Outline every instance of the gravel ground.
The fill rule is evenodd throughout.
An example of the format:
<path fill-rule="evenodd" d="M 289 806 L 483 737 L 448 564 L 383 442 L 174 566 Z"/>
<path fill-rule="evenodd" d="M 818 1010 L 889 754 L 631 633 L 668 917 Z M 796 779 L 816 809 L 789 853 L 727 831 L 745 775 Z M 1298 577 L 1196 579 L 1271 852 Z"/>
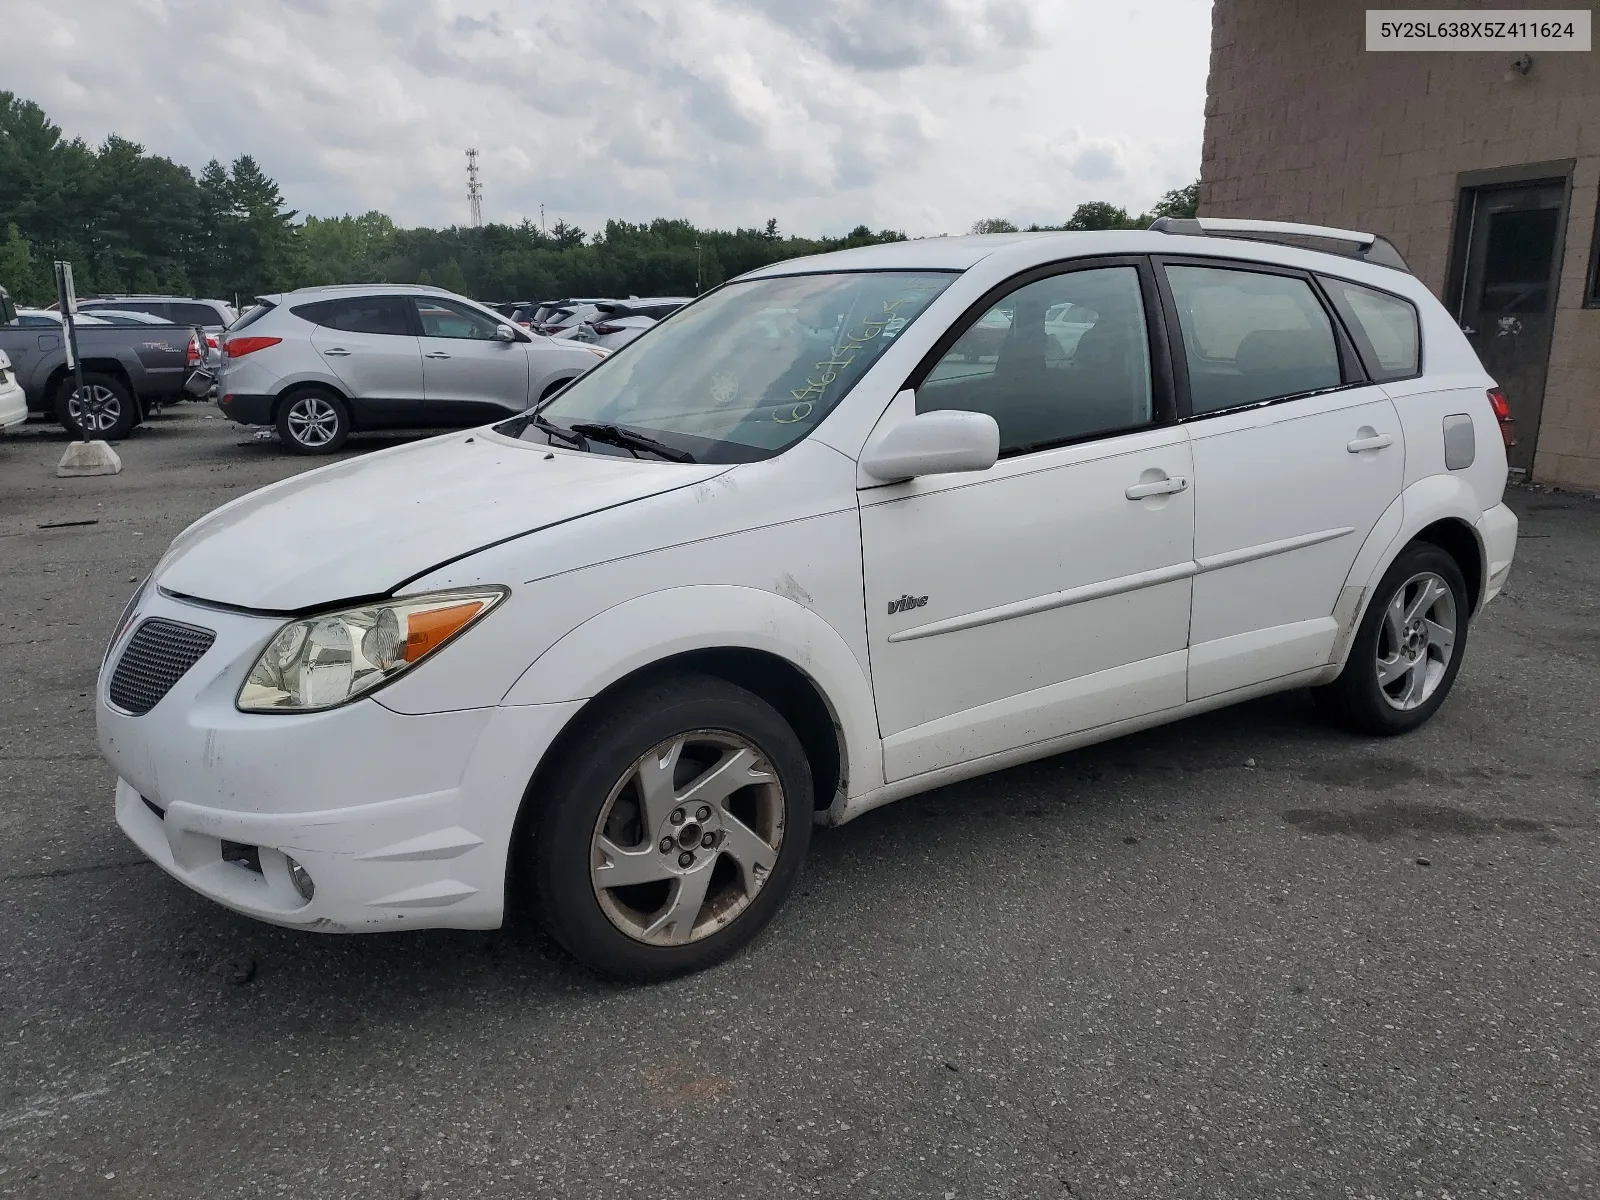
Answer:
<path fill-rule="evenodd" d="M 121 447 L 125 471 L 115 478 L 57 482 L 60 431 L 32 425 L 0 441 L 0 1196 L 45 1197 L 719 1197 L 788 1195 L 962 1197 L 1600 1196 L 1596 801 L 1600 798 L 1600 502 L 1569 495 L 1518 491 L 1524 534 L 1509 590 L 1476 624 L 1456 692 L 1433 724 L 1402 741 L 1370 742 L 1331 731 L 1292 693 L 938 791 L 818 833 L 802 890 L 753 949 L 720 969 L 664 986 L 633 990 L 595 981 L 531 933 L 426 933 L 340 938 L 276 931 L 208 904 L 142 861 L 113 825 L 111 774 L 96 752 L 90 696 L 105 638 L 135 581 L 182 526 L 226 499 L 309 466 L 190 403 L 155 419 Z"/>

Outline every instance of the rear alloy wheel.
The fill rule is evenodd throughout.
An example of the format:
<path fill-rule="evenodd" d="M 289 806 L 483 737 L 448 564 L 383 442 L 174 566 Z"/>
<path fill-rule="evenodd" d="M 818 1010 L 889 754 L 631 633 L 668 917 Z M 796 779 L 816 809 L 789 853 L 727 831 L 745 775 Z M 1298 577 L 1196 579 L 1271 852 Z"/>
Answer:
<path fill-rule="evenodd" d="M 539 796 L 527 882 L 547 930 L 580 961 L 605 974 L 633 980 L 660 979 L 720 962 L 754 937 L 776 911 L 795 882 L 809 842 L 812 815 L 811 774 L 803 749 L 784 719 L 762 699 L 721 679 L 695 676 L 655 681 L 615 706 L 566 748 L 548 791 Z"/>
<path fill-rule="evenodd" d="M 126 437 L 139 418 L 138 404 L 124 383 L 113 376 L 100 373 L 84 372 L 82 392 L 77 389 L 75 380 L 71 375 L 62 381 L 57 393 L 56 414 L 59 421 L 73 434 L 99 440 L 118 441 Z"/>
<path fill-rule="evenodd" d="M 1351 646 L 1349 657 L 1337 681 L 1313 692 L 1320 706 L 1341 724 L 1360 732 L 1384 735 L 1406 733 L 1425 723 L 1444 702 L 1459 670 L 1467 638 L 1468 596 L 1465 581 L 1454 558 L 1437 546 L 1417 542 L 1403 551 L 1381 580 Z"/>
<path fill-rule="evenodd" d="M 289 449 L 302 454 L 328 454 L 340 449 L 350 434 L 350 419 L 346 407 L 339 398 L 321 390 L 304 390 L 289 394 L 281 404 L 276 423 L 281 440 Z"/>

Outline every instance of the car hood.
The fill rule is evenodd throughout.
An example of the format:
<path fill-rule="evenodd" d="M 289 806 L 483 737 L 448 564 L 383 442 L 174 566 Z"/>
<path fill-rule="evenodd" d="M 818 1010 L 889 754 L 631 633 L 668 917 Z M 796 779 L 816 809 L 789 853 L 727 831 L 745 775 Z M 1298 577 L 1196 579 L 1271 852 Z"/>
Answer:
<path fill-rule="evenodd" d="M 253 610 L 287 613 L 345 600 L 386 594 L 430 569 L 483 548 L 588 514 L 701 482 L 729 469 L 726 465 L 679 464 L 571 451 L 518 441 L 480 430 L 416 443 L 342 462 L 274 484 L 227 504 L 180 533 L 158 568 L 156 583 L 170 593 Z"/>

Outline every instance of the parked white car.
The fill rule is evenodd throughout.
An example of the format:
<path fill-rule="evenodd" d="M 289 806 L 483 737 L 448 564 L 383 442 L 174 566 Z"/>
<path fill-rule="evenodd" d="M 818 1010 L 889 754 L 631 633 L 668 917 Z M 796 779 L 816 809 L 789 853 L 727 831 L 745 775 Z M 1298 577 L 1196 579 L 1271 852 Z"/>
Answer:
<path fill-rule="evenodd" d="M 13 370 L 10 358 L 4 351 L 0 351 L 0 431 L 24 423 L 29 415 L 25 392 Z"/>
<path fill-rule="evenodd" d="M 686 297 L 660 297 L 644 299 L 636 298 L 625 301 L 605 301 L 594 304 L 594 313 L 585 320 L 561 329 L 550 336 L 557 340 L 569 339 L 615 351 L 630 343 L 662 320 L 692 301 Z"/>
<path fill-rule="evenodd" d="M 96 698 L 100 744 L 116 771 L 119 825 L 161 868 L 224 906 L 283 926 L 322 931 L 499 926 L 509 897 L 527 900 L 561 944 L 598 971 L 646 980 L 708 965 L 752 938 L 792 890 L 815 822 L 831 824 L 940 785 L 1286 688 L 1311 687 L 1330 715 L 1368 734 L 1402 734 L 1429 719 L 1451 691 L 1474 615 L 1505 585 L 1517 540 L 1495 387 L 1448 313 L 1379 238 L 1324 229 L 1362 251 L 1358 259 L 1216 233 L 1269 236 L 1278 228 L 1186 222 L 1173 231 L 1001 235 L 892 243 L 768 266 L 711 292 L 539 408 L 495 426 L 403 446 L 282 481 L 224 506 L 178 536 L 113 632 Z M 1096 315 L 1064 356 L 1045 322 L 1063 303 Z M 995 354 L 969 354 L 968 335 L 988 337 L 998 311 L 1008 332 Z"/>
<path fill-rule="evenodd" d="M 501 315 L 466 298 L 423 285 L 374 284 L 308 288 L 263 298 L 223 336 L 215 390 L 221 411 L 242 424 L 275 426 L 284 445 L 299 453 L 320 454 L 338 451 L 352 431 L 387 428 L 455 428 L 520 413 L 582 374 L 610 352 L 599 347 L 553 342 L 518 329 Z M 200 365 L 198 344 L 191 346 L 190 365 Z"/>

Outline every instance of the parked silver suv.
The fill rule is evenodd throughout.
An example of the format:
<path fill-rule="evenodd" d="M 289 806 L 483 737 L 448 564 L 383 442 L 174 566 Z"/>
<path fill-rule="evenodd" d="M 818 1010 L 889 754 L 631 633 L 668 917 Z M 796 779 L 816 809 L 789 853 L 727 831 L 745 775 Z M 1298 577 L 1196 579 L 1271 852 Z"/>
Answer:
<path fill-rule="evenodd" d="M 387 428 L 449 428 L 490 422 L 522 411 L 595 365 L 608 351 L 529 335 L 486 307 L 443 290 L 420 285 L 371 284 L 308 288 L 263 298 L 224 335 L 217 392 L 222 412 L 244 425 L 275 425 L 285 445 L 301 454 L 331 453 L 339 448 L 352 430 Z"/>

